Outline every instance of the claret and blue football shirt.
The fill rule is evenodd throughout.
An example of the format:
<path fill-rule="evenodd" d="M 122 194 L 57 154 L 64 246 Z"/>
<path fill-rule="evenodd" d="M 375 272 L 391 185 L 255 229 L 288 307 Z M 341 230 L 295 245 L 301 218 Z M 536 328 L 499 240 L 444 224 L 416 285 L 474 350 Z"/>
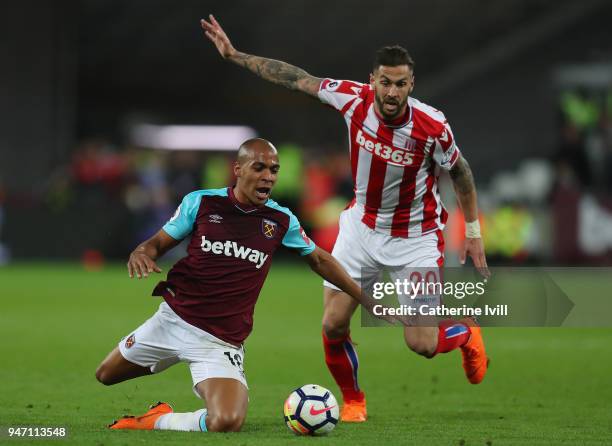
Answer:
<path fill-rule="evenodd" d="M 173 217 L 163 226 L 163 230 L 177 241 L 190 236 L 187 256 L 177 262 L 168 272 L 167 280 L 159 283 L 153 291 L 153 295 L 162 296 L 173 310 L 185 321 L 233 344 L 241 344 L 252 331 L 254 307 L 270 267 L 273 253 L 282 245 L 305 256 L 314 251 L 315 245 L 307 236 L 294 214 L 288 209 L 269 199 L 264 206 L 256 207 L 242 204 L 235 198 L 232 187 L 196 191 L 185 196 Z"/>

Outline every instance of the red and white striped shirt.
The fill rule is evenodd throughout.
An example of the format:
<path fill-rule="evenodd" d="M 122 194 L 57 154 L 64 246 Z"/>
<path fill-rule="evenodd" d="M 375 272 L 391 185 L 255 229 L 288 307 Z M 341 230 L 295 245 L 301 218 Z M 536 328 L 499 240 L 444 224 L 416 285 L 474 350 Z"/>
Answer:
<path fill-rule="evenodd" d="M 374 92 L 370 85 L 344 80 L 325 79 L 321 84 L 318 94 L 320 101 L 341 111 L 349 130 L 349 148 L 355 194 L 354 205 L 360 212 L 362 222 L 374 230 L 398 237 L 416 237 L 443 228 L 447 218 L 447 213 L 442 204 L 437 187 L 439 168 L 450 170 L 459 158 L 460 152 L 444 114 L 430 106 L 410 97 L 406 115 L 394 125 L 384 123 L 374 110 Z"/>

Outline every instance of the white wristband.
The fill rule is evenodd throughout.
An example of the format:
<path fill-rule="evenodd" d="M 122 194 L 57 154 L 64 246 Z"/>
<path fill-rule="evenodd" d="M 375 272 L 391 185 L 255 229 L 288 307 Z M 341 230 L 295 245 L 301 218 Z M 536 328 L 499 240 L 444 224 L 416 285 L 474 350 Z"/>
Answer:
<path fill-rule="evenodd" d="M 465 223 L 466 231 L 466 238 L 481 238 L 481 234 L 479 221 L 478 219 L 472 222 L 467 222 Z"/>

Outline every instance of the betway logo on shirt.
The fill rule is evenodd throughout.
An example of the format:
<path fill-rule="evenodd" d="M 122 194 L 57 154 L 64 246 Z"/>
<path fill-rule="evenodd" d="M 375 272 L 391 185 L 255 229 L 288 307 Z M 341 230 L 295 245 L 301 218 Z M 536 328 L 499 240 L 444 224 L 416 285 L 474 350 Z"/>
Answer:
<path fill-rule="evenodd" d="M 233 257 L 247 260 L 255 264 L 257 269 L 261 268 L 269 256 L 263 252 L 240 245 L 233 241 L 225 240 L 227 241 L 217 241 L 211 242 L 210 240 L 206 240 L 206 236 L 202 236 L 201 248 L 203 252 L 211 252 L 217 255 L 224 255 L 228 257 Z"/>
<path fill-rule="evenodd" d="M 356 138 L 356 143 L 362 148 L 371 153 L 373 153 L 389 163 L 400 166 L 413 165 L 413 153 L 406 149 L 394 148 L 384 144 L 382 144 L 371 139 L 359 129 L 357 133 Z"/>

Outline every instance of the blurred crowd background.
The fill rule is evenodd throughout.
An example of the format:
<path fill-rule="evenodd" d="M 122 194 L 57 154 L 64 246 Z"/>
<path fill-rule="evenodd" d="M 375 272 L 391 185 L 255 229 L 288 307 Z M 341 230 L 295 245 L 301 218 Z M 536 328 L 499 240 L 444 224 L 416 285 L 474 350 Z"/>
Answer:
<path fill-rule="evenodd" d="M 51 2 L 28 0 L 1 6 L 5 23 L 0 48 L 3 64 L 0 98 L 0 264 L 30 259 L 80 259 L 93 268 L 108 259 L 125 259 L 134 246 L 161 228 L 185 194 L 195 190 L 232 184 L 231 160 L 242 136 L 249 133 L 271 140 L 279 149 L 282 168 L 273 198 L 297 212 L 308 233 L 321 246 L 330 250 L 336 237 L 338 215 L 353 196 L 344 122 L 336 112 L 300 95 L 266 83 L 246 71 L 223 61 L 199 29 L 199 18 L 214 12 L 239 50 L 294 63 L 316 76 L 367 81 L 375 49 L 396 42 L 406 47 L 416 61 L 416 89 L 412 95 L 444 111 L 462 151 L 471 164 L 477 183 L 486 248 L 491 264 L 599 265 L 612 263 L 612 5 L 609 1 L 479 0 L 382 1 L 378 3 L 306 1 L 217 2 L 205 1 L 80 0 Z M 447 231 L 448 264 L 455 264 L 464 229 L 448 177 L 441 176 L 443 198 L 450 215 Z"/>

